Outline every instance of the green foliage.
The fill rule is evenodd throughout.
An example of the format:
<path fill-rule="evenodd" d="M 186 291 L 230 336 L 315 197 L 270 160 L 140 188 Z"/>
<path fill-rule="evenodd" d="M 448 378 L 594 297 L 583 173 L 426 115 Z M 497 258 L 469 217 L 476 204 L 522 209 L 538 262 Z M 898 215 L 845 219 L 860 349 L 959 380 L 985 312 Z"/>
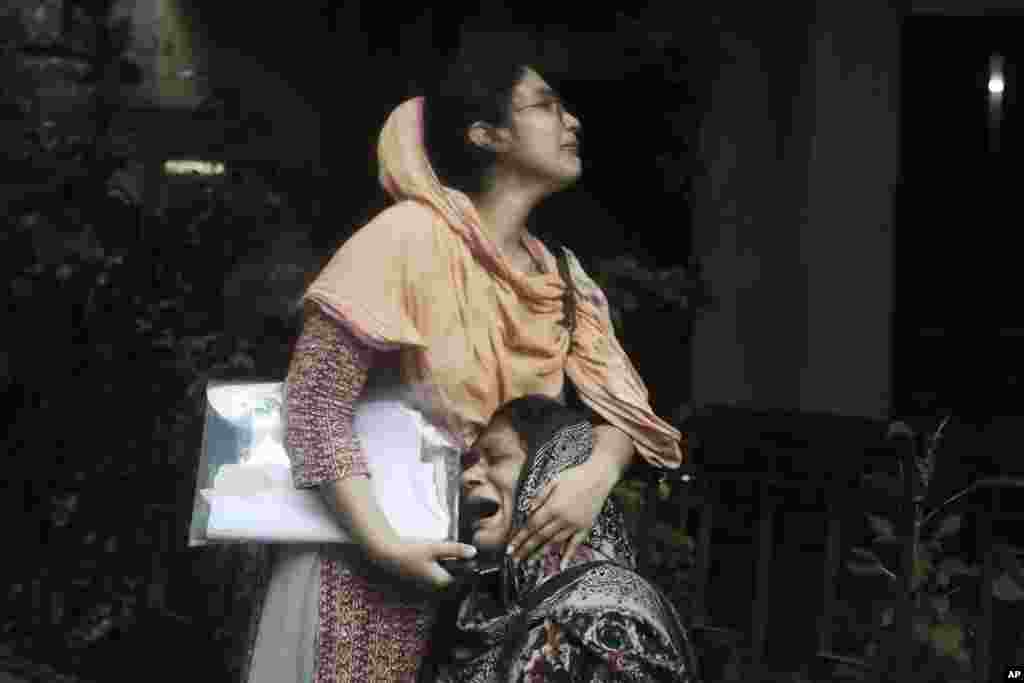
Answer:
<path fill-rule="evenodd" d="M 969 681 L 975 625 L 979 617 L 980 605 L 955 599 L 954 595 L 976 594 L 979 589 L 990 590 L 996 599 L 1008 602 L 1024 600 L 1024 577 L 1014 549 L 1003 546 L 996 547 L 999 573 L 991 586 L 978 586 L 981 569 L 964 561 L 957 539 L 963 527 L 963 514 L 947 511 L 944 504 L 926 515 L 922 505 L 917 504 L 913 531 L 913 560 L 911 570 L 911 621 L 916 650 L 914 654 L 916 680 Z M 862 577 L 884 577 L 881 597 L 874 610 L 874 622 L 865 632 L 868 638 L 864 653 L 866 667 L 855 678 L 859 680 L 876 680 L 887 672 L 901 652 L 902 644 L 897 633 L 897 615 L 903 589 L 900 564 L 905 538 L 898 534 L 894 521 L 882 515 L 867 513 L 866 518 L 872 533 L 871 548 L 854 547 L 846 565 L 851 574 Z M 934 471 L 936 442 L 941 428 L 931 438 L 929 446 L 916 471 L 919 487 L 916 499 L 923 500 Z M 865 482 L 893 504 L 903 496 L 902 481 L 883 475 L 865 476 Z M 966 492 L 961 492 L 949 500 L 956 501 Z"/>
<path fill-rule="evenodd" d="M 269 213 L 292 216 L 305 189 L 276 180 L 248 185 L 266 187 L 262 192 L 230 194 L 233 184 L 209 185 L 203 201 L 162 215 L 145 212 L 136 193 L 119 190 L 114 171 L 126 161 L 94 153 L 103 141 L 100 129 L 81 131 L 71 121 L 51 122 L 34 118 L 37 83 L 10 50 L 0 54 L 0 73 L 22 74 L 22 81 L 4 80 L 0 106 L 22 105 L 22 119 L 0 125 L 18 141 L 1 165 L 29 188 L 5 199 L 0 255 L 9 267 L 9 361 L 4 364 L 7 395 L 21 408 L 7 431 L 8 451 L 33 466 L 12 474 L 13 506 L 30 510 L 33 519 L 13 541 L 26 550 L 10 563 L 9 605 L 0 623 L 3 638 L 26 662 L 35 658 L 88 679 L 109 680 L 113 654 L 134 638 L 147 648 L 164 638 L 190 648 L 211 647 L 198 656 L 211 663 L 210 678 L 227 681 L 238 669 L 267 558 L 256 547 L 240 546 L 199 553 L 185 551 L 181 492 L 190 489 L 202 426 L 203 388 L 210 377 L 284 375 L 290 331 L 284 321 L 261 318 L 243 335 L 224 326 L 224 281 L 251 240 L 264 237 L 258 230 Z M 223 605 L 211 611 L 209 602 L 218 591 Z M 253 172 L 242 172 L 239 184 L 255 180 Z M 0 42 L 9 35 L 0 13 Z"/>
<path fill-rule="evenodd" d="M 695 565 L 695 543 L 686 526 L 686 512 L 692 504 L 690 487 L 663 479 L 655 483 L 642 478 L 629 477 L 622 480 L 613 491 L 614 498 L 623 510 L 631 537 L 641 542 L 641 566 L 647 578 L 657 585 L 685 616 L 692 614 L 692 602 L 696 586 Z"/>
<path fill-rule="evenodd" d="M 639 520 L 644 508 L 644 497 L 648 486 L 646 482 L 640 479 L 630 478 L 624 478 L 614 488 L 612 494 L 621 507 L 628 520 L 634 525 L 639 524 Z"/>
<path fill-rule="evenodd" d="M 914 609 L 913 615 L 914 635 L 919 642 L 930 647 L 935 656 L 953 661 L 967 673 L 970 665 L 970 653 L 965 641 L 969 620 L 961 610 L 952 610 L 950 596 L 961 588 L 956 585 L 958 577 L 976 575 L 978 571 L 977 567 L 969 567 L 957 556 L 948 554 L 942 543 L 959 532 L 961 525 L 961 515 L 954 514 L 945 517 L 925 535 L 915 539 L 911 580 Z M 899 573 L 887 567 L 876 551 L 855 547 L 852 552 L 856 559 L 850 560 L 846 565 L 852 573 L 863 576 L 877 575 L 886 577 L 887 595 L 878 614 L 878 628 L 891 630 L 895 627 L 894 616 L 902 586 Z M 881 516 L 867 515 L 875 535 L 872 542 L 880 552 L 888 551 L 889 555 L 898 561 L 902 540 L 894 534 L 894 524 Z M 875 658 L 889 654 L 879 649 L 877 640 L 873 649 L 880 652 Z"/>

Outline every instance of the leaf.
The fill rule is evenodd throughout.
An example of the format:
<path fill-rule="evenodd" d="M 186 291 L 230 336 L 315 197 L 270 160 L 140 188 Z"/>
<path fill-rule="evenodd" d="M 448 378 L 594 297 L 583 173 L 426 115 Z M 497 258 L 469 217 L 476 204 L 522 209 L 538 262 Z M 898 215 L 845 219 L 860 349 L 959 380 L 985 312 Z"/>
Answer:
<path fill-rule="evenodd" d="M 992 588 L 993 596 L 1002 601 L 1014 602 L 1024 600 L 1024 590 L 1005 572 L 993 581 Z"/>
<path fill-rule="evenodd" d="M 893 524 L 888 520 L 882 517 L 868 513 L 867 516 L 868 521 L 872 529 L 877 536 L 887 538 L 894 537 L 895 531 Z"/>
<path fill-rule="evenodd" d="M 890 576 L 892 579 L 891 573 L 884 566 L 877 562 L 863 562 L 850 560 L 846 564 L 847 569 L 853 574 L 857 576 Z"/>
<path fill-rule="evenodd" d="M 929 557 L 923 553 L 918 553 L 914 559 L 912 577 L 912 588 L 916 590 L 927 580 L 928 576 L 933 568 L 933 565 Z"/>
<path fill-rule="evenodd" d="M 641 493 L 634 489 L 628 488 L 623 488 L 615 491 L 616 497 L 626 512 L 631 513 L 638 513 L 643 507 L 643 497 Z"/>
<path fill-rule="evenodd" d="M 936 538 L 945 538 L 953 535 L 959 532 L 962 526 L 962 516 L 958 514 L 954 514 L 944 518 L 934 536 Z"/>
<path fill-rule="evenodd" d="M 862 560 L 869 562 L 873 562 L 881 564 L 881 561 L 876 554 L 868 550 L 861 548 L 855 547 L 851 549 L 852 553 Z"/>
<path fill-rule="evenodd" d="M 659 540 L 666 545 L 672 548 L 677 548 L 690 547 L 693 541 L 686 532 L 684 528 L 673 527 L 663 522 L 659 522 L 652 530 L 651 534 L 653 538 Z"/>
<path fill-rule="evenodd" d="M 641 492 L 645 491 L 647 487 L 647 483 L 641 479 L 630 478 L 628 479 L 624 479 L 618 484 L 617 488 L 624 489 L 632 489 Z"/>
<path fill-rule="evenodd" d="M 694 544 L 692 537 L 686 532 L 685 528 L 676 528 L 673 530 L 671 542 L 674 547 L 692 549 Z"/>
<path fill-rule="evenodd" d="M 963 632 L 959 624 L 943 623 L 931 625 L 928 632 L 928 639 L 932 645 L 940 654 L 954 658 L 959 658 L 962 652 Z"/>

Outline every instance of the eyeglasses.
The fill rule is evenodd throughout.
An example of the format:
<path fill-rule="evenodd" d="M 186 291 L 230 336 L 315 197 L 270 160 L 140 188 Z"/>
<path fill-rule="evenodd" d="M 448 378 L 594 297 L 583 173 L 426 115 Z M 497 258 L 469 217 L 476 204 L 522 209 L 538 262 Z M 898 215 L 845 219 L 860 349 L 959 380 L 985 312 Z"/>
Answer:
<path fill-rule="evenodd" d="M 564 104 L 561 100 L 553 98 L 534 103 L 517 108 L 513 110 L 516 113 L 532 108 L 541 107 L 554 107 L 554 112 L 559 118 L 563 118 L 566 111 Z"/>

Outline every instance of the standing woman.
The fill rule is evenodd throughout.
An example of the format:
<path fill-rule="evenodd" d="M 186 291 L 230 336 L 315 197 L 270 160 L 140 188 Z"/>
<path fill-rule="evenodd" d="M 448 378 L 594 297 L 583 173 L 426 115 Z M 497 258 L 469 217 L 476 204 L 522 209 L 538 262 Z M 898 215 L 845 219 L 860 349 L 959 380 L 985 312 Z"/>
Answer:
<path fill-rule="evenodd" d="M 474 58 L 463 55 L 435 91 L 397 106 L 385 123 L 378 142 L 379 181 L 395 202 L 354 234 L 332 257 L 305 294 L 304 328 L 297 343 L 286 383 L 287 442 L 296 487 L 319 487 L 357 544 L 353 545 L 282 545 L 262 612 L 248 683 L 334 683 L 414 680 L 436 612 L 437 591 L 453 579 L 436 561 L 446 557 L 470 557 L 473 549 L 456 543 L 404 543 L 390 526 L 372 495 L 367 464 L 353 430 L 353 407 L 372 373 L 393 366 L 405 386 L 427 388 L 444 426 L 467 446 L 475 441 L 499 406 L 522 395 L 540 394 L 563 400 L 572 391 L 593 415 L 595 442 L 592 456 L 585 464 L 565 471 L 542 492 L 537 509 L 512 541 L 516 559 L 557 543 L 568 560 L 588 534 L 609 493 L 637 454 L 653 466 L 675 468 L 684 460 L 682 434 L 652 413 L 644 384 L 615 338 L 606 298 L 569 251 L 555 255 L 526 230 L 529 213 L 546 197 L 572 185 L 581 176 L 580 121 L 563 106 L 557 94 L 526 59 L 509 50 L 489 49 Z"/>

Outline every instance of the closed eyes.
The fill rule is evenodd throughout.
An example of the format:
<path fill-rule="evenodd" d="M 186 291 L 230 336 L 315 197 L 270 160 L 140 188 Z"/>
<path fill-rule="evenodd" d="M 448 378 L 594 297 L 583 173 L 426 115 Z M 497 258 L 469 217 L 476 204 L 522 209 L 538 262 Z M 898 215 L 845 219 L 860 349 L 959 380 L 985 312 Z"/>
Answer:
<path fill-rule="evenodd" d="M 565 112 L 565 104 L 559 99 L 552 99 L 523 106 L 515 111 L 521 111 L 532 108 L 541 108 L 559 115 L 560 116 Z"/>
<path fill-rule="evenodd" d="M 486 461 L 488 465 L 492 465 L 502 457 L 500 451 L 485 447 L 472 449 L 463 454 L 461 459 L 461 463 L 463 471 L 473 467 L 482 459 Z"/>

